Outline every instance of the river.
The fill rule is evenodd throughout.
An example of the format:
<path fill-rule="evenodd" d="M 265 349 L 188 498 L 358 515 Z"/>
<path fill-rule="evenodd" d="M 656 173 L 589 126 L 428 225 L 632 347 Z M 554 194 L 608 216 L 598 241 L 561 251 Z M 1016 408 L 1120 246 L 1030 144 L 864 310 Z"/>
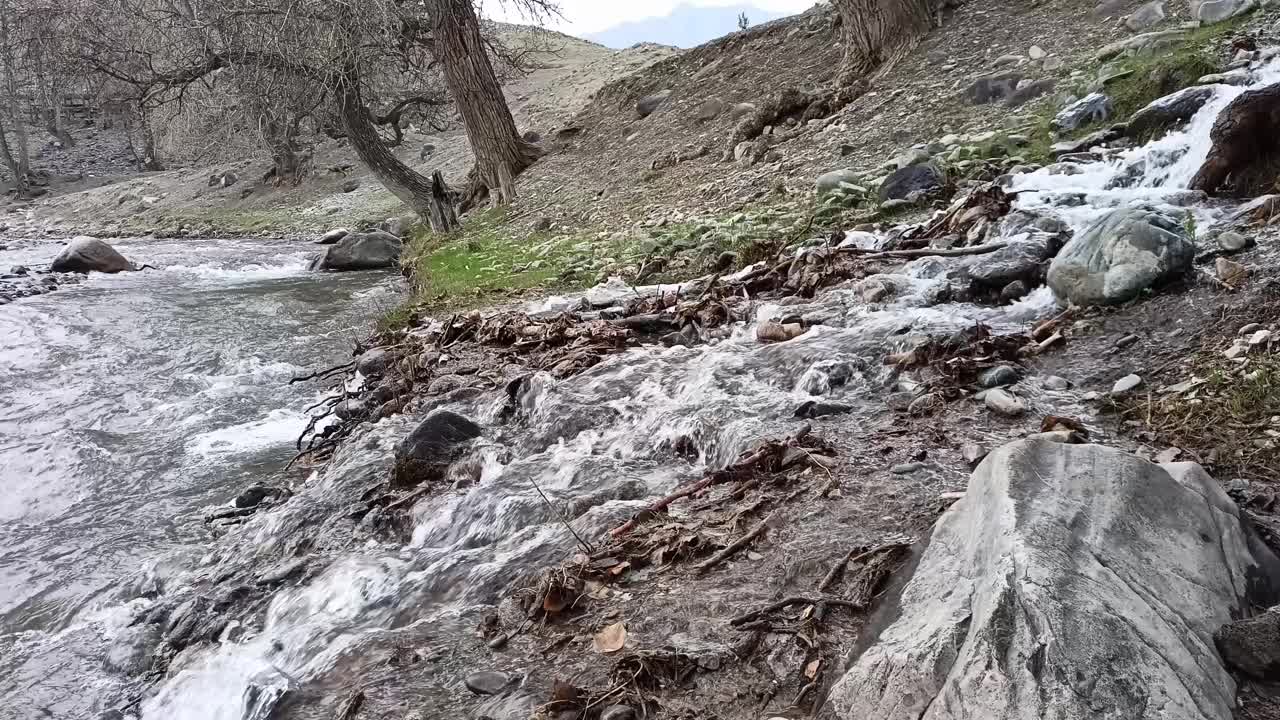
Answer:
<path fill-rule="evenodd" d="M 102 666 L 103 631 L 122 607 L 119 599 L 145 590 L 119 587 L 123 579 L 147 575 L 161 579 L 190 561 L 212 537 L 201 521 L 206 507 L 224 503 L 253 481 L 274 479 L 293 452 L 293 444 L 317 387 L 287 383 L 308 368 L 343 363 L 380 310 L 398 301 L 399 279 L 386 273 L 307 274 L 306 261 L 315 248 L 297 240 L 123 240 L 115 246 L 129 258 L 161 269 L 110 276 L 94 274 L 85 283 L 0 306 L 0 600 L 0 718 L 89 717 L 101 709 L 89 688 L 114 682 Z M 48 263 L 61 247 L 54 242 L 10 241 L 11 250 L 0 251 L 0 267 Z"/>
<path fill-rule="evenodd" d="M 872 303 L 854 286 L 784 307 L 763 303 L 727 337 L 694 347 L 632 348 L 571 379 L 537 374 L 523 387 L 519 423 L 500 419 L 506 393 L 494 389 L 451 406 L 485 427 L 473 451 L 474 481 L 419 500 L 407 542 L 387 542 L 345 516 L 354 498 L 385 477 L 389 449 L 421 416 L 396 417 L 361 430 L 326 469 L 294 482 L 295 499 L 213 542 L 200 517 L 258 479 L 276 484 L 319 386 L 288 386 L 289 377 L 343 360 L 376 313 L 396 301 L 399 280 L 389 274 L 313 275 L 303 271 L 310 247 L 291 243 L 236 241 L 128 241 L 118 246 L 127 256 L 162 269 L 110 277 L 93 276 L 82 285 L 0 307 L 0 461 L 5 469 L 0 511 L 0 718 L 94 718 L 136 690 L 126 716 L 154 720 L 263 720 L 269 717 L 333 717 L 332 699 L 380 662 L 369 648 L 402 641 L 401 630 L 429 634 L 443 661 L 413 683 L 458 695 L 463 649 L 474 646 L 474 620 L 518 575 L 561 559 L 574 545 L 561 523 L 564 511 L 582 536 L 596 537 L 651 499 L 736 457 L 760 438 L 782 436 L 796 428 L 795 407 L 816 399 L 851 405 L 853 422 L 886 413 L 886 395 L 910 395 L 911 381 L 882 366 L 883 355 L 981 323 L 1012 333 L 1056 311 L 1051 292 L 1042 287 L 1010 305 L 938 301 L 950 267 L 932 257 L 875 280 L 894 287 L 892 299 Z M 1113 208 L 1146 203 L 1183 219 L 1190 210 L 1202 235 L 1225 209 L 1190 198 L 1183 188 L 1209 149 L 1208 134 L 1218 110 L 1245 88 L 1222 87 L 1186 130 L 1065 172 L 1046 169 L 1012 179 L 1019 209 L 1053 215 L 1077 233 Z M 206 646 L 187 648 L 162 677 L 142 680 L 147 666 L 112 642 L 153 606 L 174 608 L 197 580 L 215 588 L 221 576 L 252 584 L 282 558 L 300 559 L 309 567 L 303 580 L 271 591 L 256 618 Z M 804 316 L 813 328 L 790 342 L 768 345 L 756 341 L 755 323 L 791 314 Z M 55 245 L 22 243 L 0 255 L 0 265 L 48 262 Z M 307 687 L 324 689 L 283 710 L 280 699 Z M 696 458 L 675 463 L 670 447 L 679 439 Z M 492 718 L 524 717 L 529 707 L 509 707 Z M 1275 68 L 1264 68 L 1257 83 L 1276 80 Z"/>

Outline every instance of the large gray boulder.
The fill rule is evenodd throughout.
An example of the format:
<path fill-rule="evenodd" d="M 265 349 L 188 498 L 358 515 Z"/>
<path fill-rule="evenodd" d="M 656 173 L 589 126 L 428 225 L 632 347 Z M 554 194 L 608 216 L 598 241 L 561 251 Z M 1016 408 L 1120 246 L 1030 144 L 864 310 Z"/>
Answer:
<path fill-rule="evenodd" d="M 131 271 L 137 269 L 126 258 L 108 244 L 99 239 L 87 236 L 80 236 L 72 239 L 59 255 L 52 261 L 51 268 L 52 272 L 86 273 L 92 272 L 113 273 Z"/>
<path fill-rule="evenodd" d="M 335 244 L 330 246 L 313 260 L 311 268 L 317 270 L 347 271 L 392 268 L 398 265 L 403 246 L 400 239 L 386 232 L 379 230 L 346 235 Z"/>
<path fill-rule="evenodd" d="M 1155 211 L 1141 208 L 1121 208 L 1109 213 L 1069 241 L 1051 263 L 1047 278 L 1049 286 L 1061 302 L 1081 306 L 1119 304 L 1135 298 L 1144 290 L 1182 274 L 1190 268 L 1195 254 L 1195 246 L 1186 229 L 1174 219 Z"/>
<path fill-rule="evenodd" d="M 1231 720 L 1236 685 L 1214 648 L 1213 633 L 1249 606 L 1248 588 L 1262 566 L 1275 563 L 1247 534 L 1238 509 L 1201 466 L 1190 463 L 1155 464 L 1115 449 L 1094 445 L 1067 445 L 1049 436 L 1033 436 L 993 451 L 974 472 L 965 495 L 942 516 L 910 582 L 884 615 L 894 619 L 854 662 L 829 695 L 830 709 L 843 720 L 1007 720 L 1123 718 L 1127 720 Z"/>
<path fill-rule="evenodd" d="M 1162 132 L 1190 120 L 1215 94 L 1215 89 L 1210 86 L 1192 86 L 1156 100 L 1135 112 L 1128 120 L 1126 132 L 1131 137 L 1142 138 Z"/>

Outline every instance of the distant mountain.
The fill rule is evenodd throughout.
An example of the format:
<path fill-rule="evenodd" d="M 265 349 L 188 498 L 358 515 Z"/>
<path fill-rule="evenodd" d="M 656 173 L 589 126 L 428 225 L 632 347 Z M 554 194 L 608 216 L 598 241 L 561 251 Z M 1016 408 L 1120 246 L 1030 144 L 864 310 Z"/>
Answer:
<path fill-rule="evenodd" d="M 624 23 L 600 32 L 586 35 L 586 39 L 616 49 L 623 49 L 642 42 L 648 42 L 685 48 L 690 48 L 738 30 L 737 22 L 740 14 L 745 13 L 752 26 L 785 16 L 785 13 L 767 11 L 748 5 L 739 5 L 719 7 L 700 7 L 682 4 L 673 9 L 671 13 L 665 16 Z"/>

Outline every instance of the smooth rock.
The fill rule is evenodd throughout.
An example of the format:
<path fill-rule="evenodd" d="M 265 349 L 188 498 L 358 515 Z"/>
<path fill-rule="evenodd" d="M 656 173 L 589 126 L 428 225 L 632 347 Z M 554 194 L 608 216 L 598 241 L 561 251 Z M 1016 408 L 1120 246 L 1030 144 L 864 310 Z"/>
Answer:
<path fill-rule="evenodd" d="M 896 168 L 900 169 L 929 162 L 932 158 L 931 154 L 927 150 L 914 148 L 905 151 L 896 157 L 893 162 Z"/>
<path fill-rule="evenodd" d="M 805 419 L 810 419 L 834 415 L 851 413 L 854 409 L 852 405 L 830 402 L 810 401 L 806 401 L 799 406 L 795 412 L 795 417 Z"/>
<path fill-rule="evenodd" d="M 695 119 L 699 122 L 707 122 L 714 119 L 722 113 L 725 109 L 726 105 L 723 100 L 713 97 L 701 102 L 695 111 Z"/>
<path fill-rule="evenodd" d="M 1004 303 L 1011 303 L 1024 297 L 1030 292 L 1030 288 L 1025 280 L 1014 280 L 1003 287 L 1000 292 L 1000 300 Z"/>
<path fill-rule="evenodd" d="M 1123 394 L 1131 391 L 1142 385 L 1143 379 L 1139 376 L 1135 374 L 1130 374 L 1120 379 L 1113 385 L 1112 394 L 1117 395 Z"/>
<path fill-rule="evenodd" d="M 1231 252 L 1241 251 L 1249 245 L 1249 239 L 1239 233 L 1232 231 L 1227 231 L 1218 235 L 1217 242 L 1222 249 Z"/>
<path fill-rule="evenodd" d="M 511 683 L 511 678 L 503 673 L 492 671 L 473 672 L 464 679 L 464 686 L 473 693 L 479 695 L 495 695 L 500 693 Z"/>
<path fill-rule="evenodd" d="M 890 468 L 890 474 L 901 475 L 913 474 L 927 467 L 925 463 L 916 462 L 906 463 L 896 465 Z"/>
<path fill-rule="evenodd" d="M 1127 720 L 1231 720 L 1236 702 L 1236 685 L 1214 648 L 1213 634 L 1250 603 L 1251 579 L 1274 571 L 1275 557 L 1251 537 L 1237 507 L 1203 469 L 1192 463 L 1155 464 L 1118 450 L 1095 445 L 1066 445 L 1042 434 L 995 449 L 972 474 L 966 494 L 941 517 L 909 583 L 880 615 L 891 622 L 864 642 L 865 648 L 829 693 L 827 715 L 849 719 L 1002 720 L 1123 718 Z"/>
<path fill-rule="evenodd" d="M 1050 123 L 1053 128 L 1061 132 L 1069 132 L 1093 123 L 1102 122 L 1108 119 L 1112 112 L 1112 103 L 1110 98 L 1102 93 L 1094 92 L 1062 109 Z"/>
<path fill-rule="evenodd" d="M 339 271 L 348 271 L 392 268 L 398 266 L 403 246 L 402 242 L 398 237 L 380 230 L 347 235 L 325 250 L 312 264 L 312 269 Z"/>
<path fill-rule="evenodd" d="M 1032 45 L 1028 51 L 1028 57 L 1032 60 L 1041 60 L 1045 58 L 1047 54 L 1039 45 Z"/>
<path fill-rule="evenodd" d="M 1261 329 L 1253 333 L 1248 340 L 1248 344 L 1255 347 L 1261 345 L 1270 343 L 1273 337 L 1273 334 L 1271 330 Z"/>
<path fill-rule="evenodd" d="M 1060 302 L 1081 306 L 1118 304 L 1132 299 L 1145 290 L 1184 273 L 1190 268 L 1195 254 L 1195 247 L 1184 226 L 1172 218 L 1155 211 L 1138 208 L 1122 208 L 1110 212 L 1071 239 L 1051 262 L 1048 273 L 1048 284 Z"/>
<path fill-rule="evenodd" d="M 337 228 L 327 232 L 314 242 L 315 244 L 324 245 L 330 245 L 335 244 L 351 233 L 347 228 Z"/>
<path fill-rule="evenodd" d="M 1066 379 L 1056 376 L 1050 375 L 1043 378 L 1040 385 L 1045 389 L 1052 391 L 1064 391 L 1070 388 L 1070 384 Z"/>
<path fill-rule="evenodd" d="M 1017 382 L 1019 378 L 1019 374 L 1017 370 L 1007 365 L 1000 365 L 983 370 L 978 376 L 978 385 L 984 388 L 995 388 L 1013 384 Z"/>
<path fill-rule="evenodd" d="M 1053 78 L 1045 78 L 1037 80 L 1019 83 L 1015 90 L 1005 101 L 1007 107 L 1018 107 L 1034 99 L 1045 95 L 1053 91 L 1056 87 L 1057 80 Z"/>
<path fill-rule="evenodd" d="M 360 188 L 361 184 L 358 179 L 350 179 L 343 182 L 341 186 L 342 193 L 350 193 Z"/>
<path fill-rule="evenodd" d="M 975 257 L 968 265 L 969 276 L 976 282 L 992 288 L 1001 288 L 1012 282 L 1019 280 L 1038 283 L 1043 277 L 1043 264 L 1057 253 L 1062 247 L 1062 241 L 1058 236 L 1045 233 L 1031 233 L 1026 235 L 1012 237 L 1006 246 L 994 252 Z"/>
<path fill-rule="evenodd" d="M 115 273 L 134 270 L 134 265 L 108 244 L 99 239 L 87 236 L 80 236 L 72 239 L 53 261 L 49 269 L 54 272 L 79 273 L 101 272 L 106 273 Z"/>
<path fill-rule="evenodd" d="M 1215 646 L 1228 666 L 1257 680 L 1274 682 L 1280 680 L 1280 605 L 1254 617 L 1239 620 L 1226 624 L 1214 634 Z"/>
<path fill-rule="evenodd" d="M 378 378 L 384 374 L 391 360 L 391 354 L 384 348 L 373 348 L 361 354 L 356 361 L 356 370 L 366 378 Z"/>
<path fill-rule="evenodd" d="M 840 191 L 842 184 L 857 185 L 861 178 L 856 171 L 850 168 L 842 168 L 825 173 L 819 176 L 815 182 L 815 186 L 818 197 L 821 198 L 830 193 Z"/>
<path fill-rule="evenodd" d="M 1020 417 L 1025 411 L 1025 406 L 1022 401 L 1004 390 L 999 388 L 988 390 L 985 394 L 983 401 L 986 407 L 991 411 L 1004 416 L 1012 418 Z"/>
<path fill-rule="evenodd" d="M 1238 335 L 1243 336 L 1252 334 L 1262 329 L 1261 323 L 1250 323 L 1241 327 L 1238 331 Z"/>
<path fill-rule="evenodd" d="M 1215 24 L 1254 10 L 1258 6 L 1256 0 L 1192 0 L 1191 7 L 1191 14 L 1193 18 L 1205 24 Z"/>

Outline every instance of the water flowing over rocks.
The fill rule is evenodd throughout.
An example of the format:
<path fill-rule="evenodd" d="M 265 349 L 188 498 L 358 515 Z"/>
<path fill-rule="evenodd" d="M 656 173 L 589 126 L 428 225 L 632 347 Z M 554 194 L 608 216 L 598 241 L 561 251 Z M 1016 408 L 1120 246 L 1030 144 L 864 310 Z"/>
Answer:
<path fill-rule="evenodd" d="M 1092 717 L 1231 719 L 1235 685 L 1214 648 L 1213 633 L 1249 606 L 1251 586 L 1261 564 L 1276 561 L 1247 534 L 1235 504 L 1199 466 L 1188 463 L 1156 465 L 1114 449 L 1093 445 L 1070 445 L 1042 435 L 994 450 L 975 471 L 965 496 L 942 517 L 919 564 L 896 604 L 896 617 L 832 690 L 829 702 L 838 717 L 863 720 L 970 718 Z"/>

